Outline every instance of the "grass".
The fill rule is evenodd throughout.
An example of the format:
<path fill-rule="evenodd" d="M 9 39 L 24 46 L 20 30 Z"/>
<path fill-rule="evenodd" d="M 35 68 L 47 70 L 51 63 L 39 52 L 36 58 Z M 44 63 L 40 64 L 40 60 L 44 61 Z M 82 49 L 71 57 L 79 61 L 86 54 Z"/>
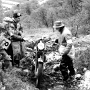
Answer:
<path fill-rule="evenodd" d="M 7 72 L 3 75 L 4 79 L 5 87 L 6 85 L 6 90 L 39 90 L 34 87 L 36 86 L 33 86 L 33 85 L 26 82 L 24 82 L 19 78 L 17 77 L 19 76 L 18 73 L 20 72 L 17 68 L 13 68 L 11 71 Z M 23 76 L 23 78 L 24 78 L 24 77 Z"/>
<path fill-rule="evenodd" d="M 55 35 L 52 28 L 40 28 L 38 29 L 25 29 L 24 32 L 23 37 L 27 37 L 29 39 L 37 40 L 43 37 L 47 37 L 45 38 L 51 37 L 51 38 L 55 37 Z"/>

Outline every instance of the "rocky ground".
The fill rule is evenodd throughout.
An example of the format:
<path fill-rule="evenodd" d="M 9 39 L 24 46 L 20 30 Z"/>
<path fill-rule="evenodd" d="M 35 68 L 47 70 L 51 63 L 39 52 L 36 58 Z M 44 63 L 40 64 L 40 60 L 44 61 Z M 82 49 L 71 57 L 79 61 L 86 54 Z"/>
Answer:
<path fill-rule="evenodd" d="M 76 57 L 74 61 L 74 66 L 77 70 L 77 74 L 80 74 L 81 76 L 81 80 L 76 80 L 72 86 L 70 87 L 64 87 L 62 80 L 62 76 L 60 71 L 54 72 L 53 69 L 55 66 L 59 64 L 59 62 L 57 60 L 59 59 L 59 55 L 56 49 L 58 48 L 56 46 L 52 46 L 53 44 L 53 42 L 55 38 L 54 34 L 51 33 L 53 32 L 49 33 L 49 37 L 47 35 L 47 39 L 48 37 L 49 39 L 51 35 L 51 37 L 50 41 L 47 42 L 47 51 L 46 58 L 47 56 L 47 61 L 53 61 L 50 63 L 45 65 L 44 72 L 41 84 L 41 86 L 40 90 L 90 90 L 89 84 L 90 84 L 89 78 L 88 78 L 90 74 L 88 73 L 90 72 L 88 72 L 85 77 L 85 72 L 89 70 L 90 70 L 90 64 L 89 66 L 90 59 L 89 61 L 90 55 L 90 48 L 89 50 L 90 42 L 90 35 L 84 36 L 82 36 L 78 38 L 73 37 L 74 44 L 76 53 L 75 55 Z M 37 90 L 39 89 L 35 88 L 35 79 L 34 79 L 32 74 L 31 71 L 31 64 L 32 58 L 31 56 L 33 55 L 32 52 L 31 52 L 29 57 L 22 59 L 24 60 L 21 60 L 26 62 L 22 65 L 24 69 L 23 71 L 21 68 L 13 68 L 9 70 L 6 72 L 0 72 L 0 74 L 2 73 L 4 84 L 5 88 L 2 88 L 2 83 L 0 83 L 0 88 L 1 88 L 0 90 Z M 31 44 L 32 39 L 35 40 L 35 37 L 33 37 L 33 33 L 31 36 L 27 35 L 30 41 L 31 42 L 27 44 Z M 84 73 L 83 71 L 83 68 L 87 68 L 88 70 L 87 69 Z M 43 32 L 45 33 L 45 29 Z M 47 34 L 49 32 L 48 30 Z"/>

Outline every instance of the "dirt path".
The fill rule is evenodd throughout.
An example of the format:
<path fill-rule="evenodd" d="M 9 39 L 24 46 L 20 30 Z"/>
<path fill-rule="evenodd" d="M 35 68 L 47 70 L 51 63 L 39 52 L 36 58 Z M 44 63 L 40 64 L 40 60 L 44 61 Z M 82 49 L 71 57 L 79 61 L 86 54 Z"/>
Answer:
<path fill-rule="evenodd" d="M 47 72 L 43 77 L 42 81 L 41 88 L 40 90 L 79 90 L 79 88 L 77 86 L 69 88 L 63 86 L 62 83 L 63 83 L 62 80 L 60 72 L 54 73 L 56 74 L 50 73 L 49 72 L 51 72 L 52 69 L 49 67 L 48 66 L 48 71 Z M 25 37 L 32 38 L 30 39 L 35 40 L 42 37 L 42 36 L 51 37 L 53 39 L 55 39 L 56 35 L 55 37 L 55 34 L 52 29 L 38 29 L 34 30 L 31 30 L 27 32 L 24 33 L 28 36 Z M 74 43 L 76 51 L 77 52 L 81 50 L 81 51 L 85 51 L 89 46 L 90 48 L 90 35 L 86 35 L 88 36 L 83 36 L 79 38 L 74 38 Z M 29 80 L 28 83 L 32 81 L 30 80 Z M 34 84 L 34 83 L 32 80 L 33 84 Z M 50 68 L 50 71 L 49 70 Z"/>

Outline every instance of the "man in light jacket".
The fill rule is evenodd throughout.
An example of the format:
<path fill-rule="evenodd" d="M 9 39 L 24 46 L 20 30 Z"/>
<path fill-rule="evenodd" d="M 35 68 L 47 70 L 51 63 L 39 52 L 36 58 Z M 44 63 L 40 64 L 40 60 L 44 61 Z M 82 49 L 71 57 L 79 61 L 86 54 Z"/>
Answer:
<path fill-rule="evenodd" d="M 63 81 L 65 81 L 65 83 L 68 79 L 73 77 L 75 73 L 73 65 L 73 60 L 75 53 L 75 51 L 73 51 L 74 46 L 73 45 L 72 38 L 72 34 L 70 30 L 60 21 L 55 21 L 53 28 L 56 30 L 58 38 L 59 49 L 58 50 L 61 57 L 60 69 L 63 77 Z M 69 74 L 68 72 L 69 70 Z"/>

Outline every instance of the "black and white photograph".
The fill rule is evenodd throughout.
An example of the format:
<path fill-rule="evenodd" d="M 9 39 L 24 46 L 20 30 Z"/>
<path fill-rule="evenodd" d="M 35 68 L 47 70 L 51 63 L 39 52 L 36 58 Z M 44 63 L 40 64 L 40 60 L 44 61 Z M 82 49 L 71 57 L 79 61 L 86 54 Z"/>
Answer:
<path fill-rule="evenodd" d="M 90 0 L 0 0 L 0 90 L 90 90 Z"/>

